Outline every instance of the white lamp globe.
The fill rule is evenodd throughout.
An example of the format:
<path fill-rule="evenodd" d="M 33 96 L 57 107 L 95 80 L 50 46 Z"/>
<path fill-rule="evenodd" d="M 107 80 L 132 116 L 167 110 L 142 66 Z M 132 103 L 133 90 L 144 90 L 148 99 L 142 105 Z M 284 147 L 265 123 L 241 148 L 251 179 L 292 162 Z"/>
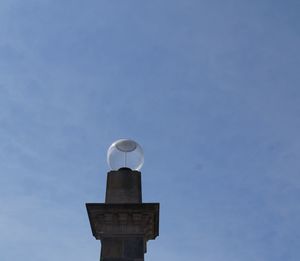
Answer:
<path fill-rule="evenodd" d="M 122 139 L 115 141 L 109 148 L 107 152 L 107 161 L 109 166 L 111 170 L 118 170 L 121 168 L 130 168 L 131 170 L 135 170 L 139 171 L 142 167 L 144 162 L 144 155 L 143 150 L 139 144 L 133 140 L 127 139 Z"/>

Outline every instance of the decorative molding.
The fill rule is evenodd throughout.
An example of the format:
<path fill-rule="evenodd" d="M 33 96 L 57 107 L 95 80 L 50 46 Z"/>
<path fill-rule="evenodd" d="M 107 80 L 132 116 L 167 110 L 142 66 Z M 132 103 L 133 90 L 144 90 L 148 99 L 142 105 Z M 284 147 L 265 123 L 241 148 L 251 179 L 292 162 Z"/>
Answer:
<path fill-rule="evenodd" d="M 159 203 L 126 204 L 115 204 L 87 203 L 86 205 L 89 218 L 93 235 L 96 239 L 100 240 L 106 237 L 129 237 L 142 236 L 146 241 L 157 238 L 159 231 Z"/>

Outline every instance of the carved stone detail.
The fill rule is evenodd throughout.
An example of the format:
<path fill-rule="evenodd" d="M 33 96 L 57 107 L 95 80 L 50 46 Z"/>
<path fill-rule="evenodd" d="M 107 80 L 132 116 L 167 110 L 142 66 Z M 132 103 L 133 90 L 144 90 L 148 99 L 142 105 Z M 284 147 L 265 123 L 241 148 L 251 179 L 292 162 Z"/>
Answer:
<path fill-rule="evenodd" d="M 147 241 L 151 239 L 155 239 L 159 232 L 158 230 L 159 224 L 159 203 L 127 204 L 99 204 L 89 203 L 86 204 L 91 226 L 92 232 L 96 239 L 100 240 L 107 237 L 117 237 L 142 236 Z"/>

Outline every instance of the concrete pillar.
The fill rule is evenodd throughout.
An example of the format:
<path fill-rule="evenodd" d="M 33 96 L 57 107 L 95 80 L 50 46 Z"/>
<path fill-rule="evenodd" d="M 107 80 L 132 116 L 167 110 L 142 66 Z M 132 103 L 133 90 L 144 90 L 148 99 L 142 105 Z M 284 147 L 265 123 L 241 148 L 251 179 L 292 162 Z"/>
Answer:
<path fill-rule="evenodd" d="M 142 203 L 141 180 L 141 173 L 138 171 L 133 171 L 128 168 L 122 168 L 117 171 L 112 171 L 108 172 L 107 177 L 106 195 L 105 202 L 107 204 L 115 204 Z M 101 261 L 143 261 L 144 259 L 144 245 L 145 245 L 143 237 L 137 237 L 128 235 L 128 237 L 110 238 L 109 237 L 101 240 Z"/>
<path fill-rule="evenodd" d="M 144 261 L 144 254 L 146 250 L 147 241 L 151 239 L 155 239 L 159 232 L 159 203 L 142 203 L 141 173 L 127 168 L 122 168 L 117 171 L 110 171 L 107 175 L 107 183 L 105 203 L 87 203 L 86 205 L 91 226 L 92 232 L 96 239 L 101 240 L 101 261 Z"/>
<path fill-rule="evenodd" d="M 126 237 L 122 238 L 108 238 L 101 240 L 101 256 L 100 260 L 103 261 L 143 261 L 144 259 L 144 239 L 141 237 Z"/>
<path fill-rule="evenodd" d="M 122 168 L 117 171 L 112 171 L 108 172 L 107 176 L 107 180 L 106 193 L 105 203 L 109 204 L 112 203 L 142 203 L 141 177 L 141 172 L 137 171 L 133 171 L 128 168 Z"/>

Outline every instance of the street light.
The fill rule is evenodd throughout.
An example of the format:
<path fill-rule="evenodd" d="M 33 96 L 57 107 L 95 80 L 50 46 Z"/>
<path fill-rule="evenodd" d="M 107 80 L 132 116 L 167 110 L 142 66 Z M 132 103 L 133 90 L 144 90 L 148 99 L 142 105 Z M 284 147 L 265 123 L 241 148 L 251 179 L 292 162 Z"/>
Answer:
<path fill-rule="evenodd" d="M 101 254 L 100 261 L 144 261 L 144 254 L 147 250 L 147 241 L 155 239 L 159 233 L 159 203 L 142 203 L 142 197 L 141 174 L 140 170 L 144 162 L 144 157 L 142 148 L 137 142 L 127 139 L 121 139 L 113 143 L 109 148 L 107 154 L 107 160 L 111 170 L 107 174 L 107 178 L 105 203 L 87 203 L 86 206 L 93 235 L 97 240 L 101 240 Z"/>
<path fill-rule="evenodd" d="M 136 142 L 132 140 L 128 139 L 121 139 L 116 141 L 109 147 L 109 148 L 107 152 L 107 160 L 108 164 L 112 171 L 113 170 L 118 170 L 121 168 L 129 168 L 132 170 L 139 170 L 142 168 L 144 161 L 144 155 L 143 150 L 140 145 Z"/>

